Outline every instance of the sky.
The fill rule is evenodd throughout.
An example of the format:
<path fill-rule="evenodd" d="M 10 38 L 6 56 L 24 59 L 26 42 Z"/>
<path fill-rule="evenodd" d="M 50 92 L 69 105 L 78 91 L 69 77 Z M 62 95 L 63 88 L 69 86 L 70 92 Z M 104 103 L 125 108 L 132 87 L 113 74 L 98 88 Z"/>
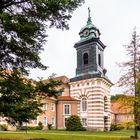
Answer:
<path fill-rule="evenodd" d="M 72 17 L 69 22 L 70 29 L 62 31 L 63 30 L 52 28 L 47 30 L 48 37 L 47 42 L 44 46 L 44 51 L 40 55 L 42 63 L 49 67 L 48 69 L 44 71 L 37 69 L 31 70 L 30 74 L 30 78 L 36 79 L 41 78 L 46 79 L 53 73 L 58 74 L 55 76 L 60 76 L 65 75 L 69 78 L 75 77 L 76 67 L 76 51 L 74 47 L 73 47 L 75 43 L 79 41 L 80 37 L 79 36 L 79 32 L 81 28 L 85 26 L 87 21 L 88 15 L 88 8 L 90 6 L 92 23 L 99 29 L 101 33 L 100 40 L 107 46 L 104 51 L 104 66 L 107 70 L 107 75 L 114 85 L 111 89 L 111 94 L 118 94 L 123 92 L 123 89 L 117 87 L 116 83 L 119 79 L 121 75 L 121 70 L 117 64 L 123 62 L 127 61 L 127 57 L 126 52 L 124 45 L 130 44 L 132 32 L 135 26 L 138 33 L 140 33 L 140 0 L 85 0 L 85 2 L 82 6 L 78 8 L 73 12 Z"/>

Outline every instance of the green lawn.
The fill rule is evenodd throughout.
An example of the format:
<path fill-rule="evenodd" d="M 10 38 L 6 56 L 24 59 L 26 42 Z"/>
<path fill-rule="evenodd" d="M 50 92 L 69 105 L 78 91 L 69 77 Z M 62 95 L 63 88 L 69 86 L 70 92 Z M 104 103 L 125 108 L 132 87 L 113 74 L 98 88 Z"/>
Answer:
<path fill-rule="evenodd" d="M 11 131 L 4 132 L 0 132 L 0 139 L 4 139 L 2 138 L 8 139 L 25 140 L 32 138 L 47 138 L 49 140 L 130 140 L 129 136 L 133 135 L 133 131 L 121 131 L 103 132 L 88 132 L 90 131 L 79 132 L 61 131 L 57 131 L 54 130 L 50 131 L 29 131 L 28 130 L 27 135 L 25 131 L 9 132 Z M 140 136 L 140 133 L 139 134 Z"/>

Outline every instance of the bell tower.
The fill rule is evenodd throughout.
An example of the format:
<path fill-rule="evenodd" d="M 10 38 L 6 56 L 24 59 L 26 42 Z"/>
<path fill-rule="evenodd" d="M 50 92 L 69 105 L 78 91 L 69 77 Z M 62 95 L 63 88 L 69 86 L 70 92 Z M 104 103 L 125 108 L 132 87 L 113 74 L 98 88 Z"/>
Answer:
<path fill-rule="evenodd" d="M 71 78 L 69 83 L 70 87 L 70 96 L 80 101 L 78 107 L 77 106 L 78 109 L 77 114 L 80 116 L 83 126 L 87 128 L 88 129 L 104 131 L 105 130 L 110 130 L 110 123 L 111 125 L 110 118 L 111 120 L 110 111 L 110 88 L 112 84 L 106 75 L 106 69 L 104 69 L 104 50 L 106 46 L 101 42 L 100 37 L 100 33 L 99 29 L 95 27 L 91 20 L 90 13 L 90 9 L 88 9 L 88 17 L 86 25 L 82 28 L 81 29 L 79 33 L 80 39 L 74 46 L 77 52 L 77 61 L 76 74 L 74 78 Z"/>
<path fill-rule="evenodd" d="M 96 77 L 96 76 L 101 77 L 105 77 L 106 70 L 104 68 L 104 50 L 106 46 L 101 42 L 100 37 L 100 33 L 99 29 L 94 26 L 91 20 L 90 14 L 90 10 L 88 7 L 88 18 L 86 26 L 85 26 L 81 29 L 79 33 L 80 39 L 74 46 L 76 48 L 77 54 L 77 61 L 76 76 L 74 79 L 70 79 L 73 81 L 74 80 L 79 80 Z"/>

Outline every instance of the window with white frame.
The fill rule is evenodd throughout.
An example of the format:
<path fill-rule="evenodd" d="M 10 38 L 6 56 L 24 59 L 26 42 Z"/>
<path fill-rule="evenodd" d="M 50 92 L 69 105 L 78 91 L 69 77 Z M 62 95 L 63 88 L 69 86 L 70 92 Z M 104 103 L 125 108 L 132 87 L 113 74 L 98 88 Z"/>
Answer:
<path fill-rule="evenodd" d="M 43 117 L 43 121 L 42 119 L 43 125 L 47 125 L 47 118 L 45 117 Z"/>
<path fill-rule="evenodd" d="M 44 111 L 48 110 L 47 109 L 47 104 L 43 104 L 42 109 Z"/>
<path fill-rule="evenodd" d="M 82 124 L 85 128 L 87 125 L 87 118 L 82 118 L 81 121 Z"/>
<path fill-rule="evenodd" d="M 38 125 L 38 120 L 37 116 L 34 120 L 34 124 L 37 125 Z"/>
<path fill-rule="evenodd" d="M 69 118 L 65 117 L 64 120 L 64 128 L 66 128 L 67 123 L 67 119 Z"/>
<path fill-rule="evenodd" d="M 71 104 L 64 104 L 64 115 L 70 115 L 71 114 L 70 105 Z"/>
<path fill-rule="evenodd" d="M 55 117 L 52 117 L 52 126 L 56 125 L 55 124 Z"/>
<path fill-rule="evenodd" d="M 85 112 L 86 110 L 87 112 L 87 99 L 86 98 L 82 98 L 81 101 L 81 111 Z"/>
<path fill-rule="evenodd" d="M 53 111 L 54 113 L 55 109 L 55 104 L 53 102 L 51 105 L 51 111 Z"/>

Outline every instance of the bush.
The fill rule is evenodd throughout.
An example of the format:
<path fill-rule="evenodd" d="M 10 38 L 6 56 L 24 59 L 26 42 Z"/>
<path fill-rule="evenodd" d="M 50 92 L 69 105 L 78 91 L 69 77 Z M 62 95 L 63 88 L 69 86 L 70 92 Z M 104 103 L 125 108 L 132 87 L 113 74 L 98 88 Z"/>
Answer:
<path fill-rule="evenodd" d="M 125 129 L 127 130 L 135 128 L 134 127 L 134 122 L 127 122 L 123 125 L 125 125 Z"/>
<path fill-rule="evenodd" d="M 9 130 L 8 129 L 8 126 L 5 124 L 1 125 L 0 126 L 0 130 L 5 131 Z"/>
<path fill-rule="evenodd" d="M 111 131 L 119 130 L 123 130 L 124 128 L 125 127 L 121 124 L 111 124 Z"/>
<path fill-rule="evenodd" d="M 52 124 L 49 124 L 48 122 L 47 127 L 48 125 L 48 130 L 51 130 L 52 128 Z"/>
<path fill-rule="evenodd" d="M 42 130 L 44 126 L 43 126 L 42 122 L 39 122 L 38 125 L 38 130 Z"/>
<path fill-rule="evenodd" d="M 41 121 L 40 123 L 39 121 L 38 126 L 32 127 L 34 126 L 27 126 L 29 127 L 25 126 L 18 127 L 18 130 L 42 130 L 44 126 L 43 125 Z"/>
<path fill-rule="evenodd" d="M 67 120 L 66 130 L 71 131 L 85 131 L 86 130 L 82 125 L 80 119 L 81 118 L 76 115 L 71 115 L 73 116 L 70 116 Z"/>

